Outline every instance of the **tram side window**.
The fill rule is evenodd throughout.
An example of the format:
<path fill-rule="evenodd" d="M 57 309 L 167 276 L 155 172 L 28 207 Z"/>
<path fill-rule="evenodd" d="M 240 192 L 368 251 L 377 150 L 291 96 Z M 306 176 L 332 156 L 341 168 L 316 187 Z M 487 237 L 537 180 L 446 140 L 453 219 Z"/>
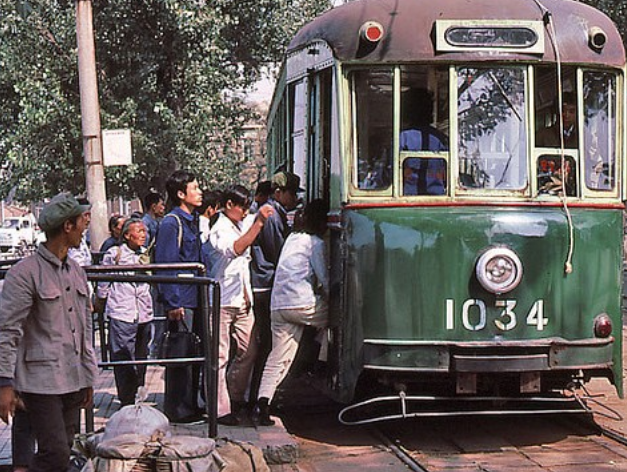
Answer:
<path fill-rule="evenodd" d="M 583 77 L 584 113 L 584 130 L 583 139 L 585 182 L 587 188 L 599 191 L 612 191 L 616 184 L 616 150 L 617 146 L 616 125 L 617 105 L 616 107 L 617 92 L 616 77 L 614 73 L 593 71 L 585 71 Z"/>
<path fill-rule="evenodd" d="M 459 185 L 464 190 L 524 190 L 528 184 L 526 137 L 527 124 L 525 91 L 526 71 L 522 68 L 478 68 L 460 67 L 457 72 L 459 139 Z"/>
<path fill-rule="evenodd" d="M 355 132 L 357 133 L 357 174 L 358 188 L 365 190 L 382 190 L 390 187 L 393 178 L 392 163 L 393 128 L 393 85 L 392 74 L 390 70 L 371 70 L 369 71 L 356 71 L 353 76 L 355 95 L 354 114 L 356 122 Z"/>
<path fill-rule="evenodd" d="M 290 98 L 293 105 L 292 114 L 290 122 L 291 126 L 291 135 L 292 171 L 297 175 L 301 176 L 301 181 L 305 186 L 307 182 L 306 168 L 307 156 L 306 130 L 307 124 L 307 84 L 304 79 L 300 81 L 290 85 Z"/>

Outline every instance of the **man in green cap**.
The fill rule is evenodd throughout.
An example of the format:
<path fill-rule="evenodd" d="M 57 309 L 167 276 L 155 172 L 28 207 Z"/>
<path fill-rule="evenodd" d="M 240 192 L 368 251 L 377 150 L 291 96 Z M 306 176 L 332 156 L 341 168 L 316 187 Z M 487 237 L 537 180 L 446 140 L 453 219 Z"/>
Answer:
<path fill-rule="evenodd" d="M 19 262 L 8 271 L 0 299 L 0 418 L 7 424 L 19 401 L 23 402 L 39 449 L 29 467 L 29 472 L 66 470 L 69 462 L 71 444 L 80 424 L 80 408 L 91 405 L 93 397 L 93 386 L 98 373 L 96 357 L 92 346 L 89 292 L 85 272 L 68 254 L 68 249 L 78 247 L 89 220 L 89 205 L 81 205 L 70 193 L 61 193 L 53 198 L 41 211 L 38 222 L 46 235 L 46 242 L 40 245 L 36 253 Z"/>
<path fill-rule="evenodd" d="M 281 171 L 274 174 L 271 180 L 271 195 L 266 204 L 272 207 L 273 211 L 252 246 L 251 276 L 254 298 L 255 325 L 245 364 L 249 363 L 252 370 L 252 376 L 249 389 L 249 403 L 254 404 L 256 399 L 258 390 L 266 359 L 272 347 L 272 338 L 270 318 L 270 300 L 274 275 L 282 247 L 291 229 L 288 223 L 288 213 L 296 208 L 298 201 L 298 193 L 304 191 L 300 186 L 300 176 L 290 172 Z M 235 405 L 244 403 L 245 390 L 233 388 L 230 392 Z"/>

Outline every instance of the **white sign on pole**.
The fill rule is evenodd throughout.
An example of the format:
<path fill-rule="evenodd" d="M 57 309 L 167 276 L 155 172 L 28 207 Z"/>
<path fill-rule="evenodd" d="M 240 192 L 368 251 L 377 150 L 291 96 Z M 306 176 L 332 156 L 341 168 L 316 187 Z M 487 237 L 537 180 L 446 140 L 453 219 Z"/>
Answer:
<path fill-rule="evenodd" d="M 117 130 L 102 130 L 102 137 L 103 159 L 104 166 L 124 166 L 132 164 L 131 130 L 127 129 L 119 129 Z"/>

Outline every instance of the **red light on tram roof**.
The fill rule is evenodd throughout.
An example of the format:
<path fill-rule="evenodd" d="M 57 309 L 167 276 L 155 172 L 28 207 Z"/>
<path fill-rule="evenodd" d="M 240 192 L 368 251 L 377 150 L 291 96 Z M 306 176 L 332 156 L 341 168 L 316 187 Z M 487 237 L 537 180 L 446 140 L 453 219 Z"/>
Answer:
<path fill-rule="evenodd" d="M 369 21 L 364 23 L 360 29 L 360 37 L 365 40 L 373 43 L 379 42 L 382 38 L 384 33 L 384 29 L 380 23 L 373 21 Z"/>

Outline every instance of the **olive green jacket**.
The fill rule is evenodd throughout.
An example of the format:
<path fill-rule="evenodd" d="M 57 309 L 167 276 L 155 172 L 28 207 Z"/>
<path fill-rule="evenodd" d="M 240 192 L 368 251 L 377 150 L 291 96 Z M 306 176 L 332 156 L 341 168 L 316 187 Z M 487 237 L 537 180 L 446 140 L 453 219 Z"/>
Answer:
<path fill-rule="evenodd" d="M 93 386 L 98 373 L 96 356 L 92 344 L 92 324 L 86 275 L 82 268 L 69 257 L 62 262 L 42 245 L 34 255 L 28 257 L 18 263 L 8 271 L 0 297 L 0 379 L 2 384 L 11 384 L 19 392 L 46 394 L 63 394 L 77 391 L 83 388 Z"/>

